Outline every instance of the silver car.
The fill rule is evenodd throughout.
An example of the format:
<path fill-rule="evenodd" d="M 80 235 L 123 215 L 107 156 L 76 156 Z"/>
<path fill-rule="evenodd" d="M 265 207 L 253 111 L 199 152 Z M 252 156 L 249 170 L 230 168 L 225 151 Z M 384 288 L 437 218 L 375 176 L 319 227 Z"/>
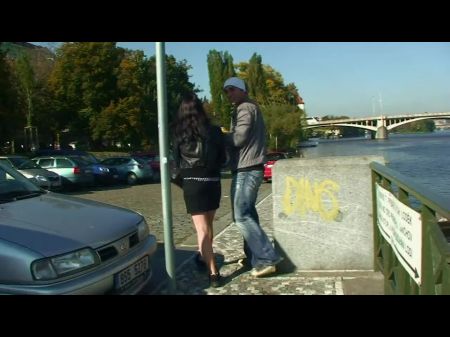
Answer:
<path fill-rule="evenodd" d="M 155 236 L 149 234 L 149 228 L 144 218 L 140 214 L 126 209 L 51 192 L 41 189 L 11 167 L 0 163 L 0 294 L 136 294 L 148 283 L 152 273 L 150 258 L 154 253 L 157 245 Z"/>
<path fill-rule="evenodd" d="M 0 162 L 11 166 L 16 169 L 20 172 L 26 177 L 43 188 L 53 190 L 61 189 L 62 185 L 61 177 L 56 173 L 52 172 L 40 167 L 39 165 L 32 161 L 28 158 L 23 156 L 11 155 L 6 156 L 0 156 Z"/>
<path fill-rule="evenodd" d="M 86 186 L 93 185 L 94 179 L 93 171 L 91 167 L 91 164 L 85 161 L 81 158 L 77 158 L 66 156 L 55 156 L 39 157 L 32 158 L 31 160 L 40 166 L 61 176 L 63 186 L 71 187 L 76 186 Z"/>
<path fill-rule="evenodd" d="M 102 161 L 101 164 L 111 169 L 115 169 L 118 175 L 118 179 L 127 182 L 127 184 L 132 185 L 136 184 L 138 181 L 149 180 L 154 180 L 154 173 L 152 168 L 150 164 L 145 160 L 141 158 L 135 157 L 121 156 L 123 157 L 111 157 Z"/>

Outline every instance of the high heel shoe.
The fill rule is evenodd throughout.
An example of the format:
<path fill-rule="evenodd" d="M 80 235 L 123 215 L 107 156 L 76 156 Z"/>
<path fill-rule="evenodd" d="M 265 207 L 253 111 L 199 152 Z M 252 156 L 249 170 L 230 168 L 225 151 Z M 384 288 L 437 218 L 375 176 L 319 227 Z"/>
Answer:
<path fill-rule="evenodd" d="M 218 273 L 216 274 L 211 274 L 209 275 L 210 287 L 215 288 L 221 287 L 223 284 L 223 277 Z"/>

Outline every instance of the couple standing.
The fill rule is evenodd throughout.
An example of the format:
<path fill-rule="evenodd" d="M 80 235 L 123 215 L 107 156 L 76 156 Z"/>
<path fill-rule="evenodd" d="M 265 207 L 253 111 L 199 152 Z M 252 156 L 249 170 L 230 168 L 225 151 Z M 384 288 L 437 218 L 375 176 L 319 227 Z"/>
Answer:
<path fill-rule="evenodd" d="M 223 135 L 220 128 L 211 124 L 200 101 L 195 94 L 189 94 L 184 97 L 178 111 L 172 128 L 174 157 L 183 179 L 183 189 L 187 212 L 191 215 L 197 234 L 199 252 L 195 259 L 197 263 L 205 266 L 209 273 L 210 287 L 220 287 L 223 281 L 216 264 L 213 251 L 213 221 L 215 213 L 219 206 L 221 194 L 220 171 L 226 159 L 225 146 L 229 154 L 229 166 L 232 172 L 231 199 L 234 221 L 244 238 L 244 250 L 246 257 L 242 263 L 253 267 L 252 275 L 258 277 L 266 276 L 276 272 L 276 266 L 282 259 L 274 249 L 266 234 L 261 228 L 256 208 L 257 194 L 263 178 L 266 149 L 266 132 L 262 114 L 257 104 L 249 99 L 244 81 L 234 76 L 225 81 L 223 88 L 225 94 L 234 107 L 230 133 Z"/>

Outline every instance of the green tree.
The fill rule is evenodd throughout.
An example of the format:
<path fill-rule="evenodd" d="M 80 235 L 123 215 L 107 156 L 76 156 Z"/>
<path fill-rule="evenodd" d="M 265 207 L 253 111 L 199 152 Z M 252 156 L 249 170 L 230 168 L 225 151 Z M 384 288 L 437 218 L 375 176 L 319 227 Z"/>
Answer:
<path fill-rule="evenodd" d="M 298 141 L 304 138 L 301 125 L 302 115 L 299 109 L 295 105 L 283 104 L 275 104 L 273 105 L 266 105 L 261 107 L 263 114 L 266 126 L 268 146 L 270 150 L 286 150 L 291 148 L 295 148 Z"/>
<path fill-rule="evenodd" d="M 25 122 L 23 114 L 19 114 L 17 96 L 18 98 L 18 84 L 15 77 L 10 63 L 7 61 L 6 54 L 0 50 L 0 153 L 5 142 L 13 140 L 18 133 L 23 134 L 23 126 Z"/>
<path fill-rule="evenodd" d="M 54 94 L 55 102 L 55 107 L 58 111 L 58 128 L 62 129 L 69 128 L 74 137 L 80 139 L 84 138 L 89 143 L 99 145 L 98 138 L 94 139 L 92 131 L 96 128 L 99 116 L 103 108 L 109 105 L 116 97 L 117 70 L 123 54 L 123 49 L 117 48 L 114 42 L 102 43 L 98 42 L 64 43 L 57 51 L 57 60 L 49 82 L 50 88 Z"/>
<path fill-rule="evenodd" d="M 213 110 L 213 116 L 215 116 L 216 120 L 220 121 L 220 125 L 228 127 L 230 123 L 230 117 L 231 105 L 223 94 L 223 84 L 226 79 L 230 77 L 236 76 L 234 68 L 232 56 L 227 52 L 223 53 L 215 50 L 210 50 L 207 57 L 207 61 L 208 67 L 210 88 Z"/>
<path fill-rule="evenodd" d="M 26 108 L 26 114 L 27 126 L 32 126 L 33 110 L 33 97 L 36 85 L 36 83 L 33 69 L 30 63 L 28 55 L 22 55 L 17 61 L 16 66 L 16 70 L 20 85 L 21 90 L 23 93 L 24 100 Z"/>
<path fill-rule="evenodd" d="M 254 53 L 249 61 L 247 69 L 247 80 L 248 92 L 250 96 L 257 100 L 259 104 L 263 105 L 268 102 L 268 93 L 264 69 L 262 63 L 262 59 L 260 55 Z"/>

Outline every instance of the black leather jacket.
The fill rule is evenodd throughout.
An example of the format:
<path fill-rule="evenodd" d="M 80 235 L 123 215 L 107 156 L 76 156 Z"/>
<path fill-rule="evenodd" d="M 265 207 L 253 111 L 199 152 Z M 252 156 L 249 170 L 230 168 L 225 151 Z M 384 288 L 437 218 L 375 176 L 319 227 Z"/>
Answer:
<path fill-rule="evenodd" d="M 219 127 L 211 125 L 207 133 L 207 137 L 204 139 L 187 139 L 180 143 L 173 141 L 173 152 L 176 166 L 181 169 L 200 168 L 205 168 L 209 171 L 220 171 L 221 166 L 225 163 L 226 157 L 225 153 L 224 138 L 221 130 Z"/>

